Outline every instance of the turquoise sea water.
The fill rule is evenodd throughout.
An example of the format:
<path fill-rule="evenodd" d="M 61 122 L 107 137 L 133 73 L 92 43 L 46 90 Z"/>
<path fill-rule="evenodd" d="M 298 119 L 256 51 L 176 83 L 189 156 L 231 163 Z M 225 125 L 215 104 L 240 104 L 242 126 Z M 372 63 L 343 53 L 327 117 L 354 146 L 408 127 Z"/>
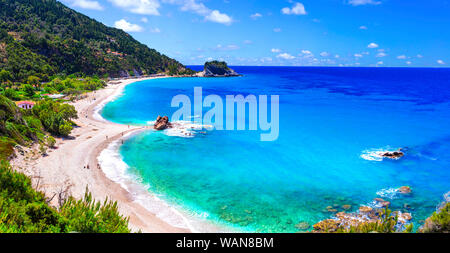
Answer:
<path fill-rule="evenodd" d="M 131 138 L 120 147 L 120 153 L 130 173 L 139 177 L 142 182 L 150 186 L 149 190 L 162 196 L 166 201 L 214 222 L 246 231 L 277 232 L 295 232 L 299 230 L 295 225 L 301 222 L 313 224 L 332 215 L 325 207 L 333 206 L 342 211 L 342 205 L 348 204 L 356 211 L 360 205 L 369 204 L 376 196 L 391 201 L 391 209 L 411 212 L 416 228 L 431 214 L 442 199 L 442 195 L 450 190 L 450 70 L 446 69 L 324 68 L 235 67 L 244 77 L 228 78 L 178 78 L 160 79 L 137 82 L 126 87 L 123 95 L 105 106 L 101 113 L 106 120 L 126 124 L 147 124 L 160 115 L 171 115 L 177 109 L 170 106 L 172 97 L 178 94 L 193 96 L 193 87 L 203 87 L 203 95 L 216 94 L 224 98 L 228 95 L 266 94 L 280 96 L 280 136 L 275 142 L 260 142 L 260 131 L 209 131 L 187 138 L 169 135 L 165 132 L 147 131 Z M 380 160 L 370 155 L 376 150 L 391 150 L 406 147 L 406 156 L 399 160 Z M 396 194 L 394 189 L 404 185 L 411 186 L 414 194 L 407 196 Z"/>

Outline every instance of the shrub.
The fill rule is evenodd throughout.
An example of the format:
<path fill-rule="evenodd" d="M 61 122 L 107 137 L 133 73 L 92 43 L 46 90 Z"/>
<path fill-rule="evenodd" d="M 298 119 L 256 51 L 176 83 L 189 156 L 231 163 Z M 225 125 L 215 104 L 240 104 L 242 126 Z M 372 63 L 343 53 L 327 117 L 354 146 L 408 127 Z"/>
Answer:
<path fill-rule="evenodd" d="M 435 212 L 428 218 L 427 219 L 423 227 L 419 230 L 420 232 L 429 233 L 450 233 L 450 202 L 448 202 L 439 210 Z"/>
<path fill-rule="evenodd" d="M 53 136 L 48 136 L 47 139 L 47 145 L 51 148 L 55 147 L 56 142 L 55 138 L 51 137 Z"/>
<path fill-rule="evenodd" d="M 0 164 L 0 233 L 46 233 L 69 232 L 74 231 L 88 233 L 122 233 L 131 232 L 128 228 L 128 218 L 124 217 L 118 212 L 117 203 L 106 200 L 102 203 L 95 201 L 87 190 L 84 198 L 80 200 L 76 200 L 71 197 L 63 203 L 59 211 L 47 204 L 44 194 L 33 189 L 30 178 L 21 173 L 13 171 L 7 162 L 2 161 Z"/>
<path fill-rule="evenodd" d="M 127 233 L 131 231 L 128 228 L 128 219 L 119 214 L 118 210 L 117 203 L 106 199 L 103 203 L 94 201 L 91 194 L 86 187 L 86 192 L 84 198 L 80 200 L 76 200 L 71 197 L 64 203 L 60 210 L 61 214 L 68 219 L 68 225 L 67 227 L 69 231 L 73 231 L 85 233 L 100 233 L 104 232 L 111 233 Z"/>

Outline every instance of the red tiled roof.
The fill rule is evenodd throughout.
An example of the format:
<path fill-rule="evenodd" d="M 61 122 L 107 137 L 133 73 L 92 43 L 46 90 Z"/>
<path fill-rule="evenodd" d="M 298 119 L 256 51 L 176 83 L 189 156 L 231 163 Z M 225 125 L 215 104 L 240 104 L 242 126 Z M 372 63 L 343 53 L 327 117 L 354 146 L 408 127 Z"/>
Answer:
<path fill-rule="evenodd" d="M 36 103 L 32 101 L 18 101 L 17 100 L 16 105 L 26 104 L 30 105 L 34 105 Z"/>

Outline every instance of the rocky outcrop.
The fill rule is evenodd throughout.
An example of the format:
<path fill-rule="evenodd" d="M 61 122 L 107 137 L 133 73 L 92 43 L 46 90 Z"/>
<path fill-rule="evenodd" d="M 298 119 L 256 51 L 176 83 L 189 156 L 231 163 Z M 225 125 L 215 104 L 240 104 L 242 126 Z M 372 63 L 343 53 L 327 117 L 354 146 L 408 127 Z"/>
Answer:
<path fill-rule="evenodd" d="M 372 211 L 373 209 L 371 207 L 365 206 L 360 206 L 359 209 L 360 212 L 363 213 L 368 213 Z"/>
<path fill-rule="evenodd" d="M 431 216 L 426 219 L 424 225 L 419 228 L 418 232 L 427 233 L 450 233 L 450 192 L 447 192 L 444 196 L 444 200 L 438 207 L 437 211 L 432 214 Z"/>
<path fill-rule="evenodd" d="M 366 206 L 361 206 L 358 212 L 353 212 L 347 213 L 343 211 L 335 214 L 333 218 L 323 220 L 313 225 L 312 233 L 322 233 L 345 232 L 361 233 L 374 232 L 380 232 L 387 233 L 385 232 L 403 231 L 403 230 L 412 218 L 411 213 L 403 213 L 399 211 L 393 212 L 387 219 L 383 208 L 373 208 Z M 398 216 L 398 220 L 394 218 Z"/>
<path fill-rule="evenodd" d="M 388 201 L 383 200 L 385 199 L 379 198 L 375 198 L 374 200 L 378 206 L 382 207 L 385 208 L 383 207 L 388 207 L 390 204 L 390 202 Z"/>
<path fill-rule="evenodd" d="M 212 61 L 210 62 L 206 62 L 204 66 L 204 70 L 203 71 L 196 74 L 195 76 L 202 77 L 228 77 L 241 76 L 232 69 L 228 67 L 226 62 Z"/>
<path fill-rule="evenodd" d="M 339 220 L 333 219 L 325 219 L 327 220 L 323 220 L 313 225 L 313 231 L 311 232 L 322 233 L 332 233 L 337 231 L 340 227 L 341 223 Z"/>
<path fill-rule="evenodd" d="M 400 148 L 398 151 L 388 152 L 383 153 L 381 156 L 387 158 L 394 159 L 398 159 L 404 156 L 404 154 L 401 150 Z"/>
<path fill-rule="evenodd" d="M 166 116 L 163 117 L 159 116 L 158 116 L 156 121 L 154 125 L 154 129 L 158 130 L 162 130 L 173 127 L 172 126 L 172 125 L 169 121 L 168 117 Z"/>
<path fill-rule="evenodd" d="M 408 186 L 403 186 L 399 188 L 398 191 L 400 193 L 404 194 L 408 194 L 412 192 L 411 188 Z"/>

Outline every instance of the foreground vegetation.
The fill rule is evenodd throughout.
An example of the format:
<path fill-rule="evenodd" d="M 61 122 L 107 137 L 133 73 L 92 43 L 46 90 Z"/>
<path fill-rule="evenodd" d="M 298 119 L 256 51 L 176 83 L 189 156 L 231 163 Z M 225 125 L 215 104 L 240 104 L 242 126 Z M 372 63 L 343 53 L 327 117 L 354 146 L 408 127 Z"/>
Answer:
<path fill-rule="evenodd" d="M 338 219 L 326 219 L 314 224 L 312 232 L 319 233 L 400 233 L 410 233 L 414 232 L 412 223 L 407 224 L 403 221 L 399 221 L 398 212 L 392 212 L 387 206 L 385 209 L 381 209 L 378 218 L 373 221 L 360 222 L 354 225 L 351 225 Z M 433 213 L 417 231 L 419 233 L 450 233 L 450 202 L 444 202 L 438 210 Z"/>
<path fill-rule="evenodd" d="M 76 200 L 70 197 L 63 201 L 62 205 L 58 208 L 49 207 L 48 200 L 44 194 L 33 189 L 31 181 L 28 177 L 21 173 L 14 172 L 8 164 L 3 161 L 0 165 L 0 233 L 64 233 L 71 232 L 94 233 L 126 233 L 131 231 L 128 228 L 128 219 L 119 214 L 116 202 L 106 200 L 102 203 L 94 201 L 91 195 L 87 190 L 84 198 L 80 200 Z"/>
<path fill-rule="evenodd" d="M 49 99 L 37 101 L 35 106 L 30 110 L 23 110 L 16 106 L 14 102 L 0 94 L 0 159 L 10 159 L 14 154 L 14 147 L 17 145 L 28 146 L 34 143 L 40 144 L 42 152 L 46 152 L 44 147 L 53 147 L 55 140 L 51 135 L 62 136 L 69 136 L 74 124 L 71 120 L 77 118 L 77 113 L 74 106 Z"/>
<path fill-rule="evenodd" d="M 450 233 L 450 202 L 448 202 L 443 205 L 439 210 L 433 213 L 425 222 L 424 226 L 420 229 L 419 230 L 420 232 L 429 233 Z"/>

